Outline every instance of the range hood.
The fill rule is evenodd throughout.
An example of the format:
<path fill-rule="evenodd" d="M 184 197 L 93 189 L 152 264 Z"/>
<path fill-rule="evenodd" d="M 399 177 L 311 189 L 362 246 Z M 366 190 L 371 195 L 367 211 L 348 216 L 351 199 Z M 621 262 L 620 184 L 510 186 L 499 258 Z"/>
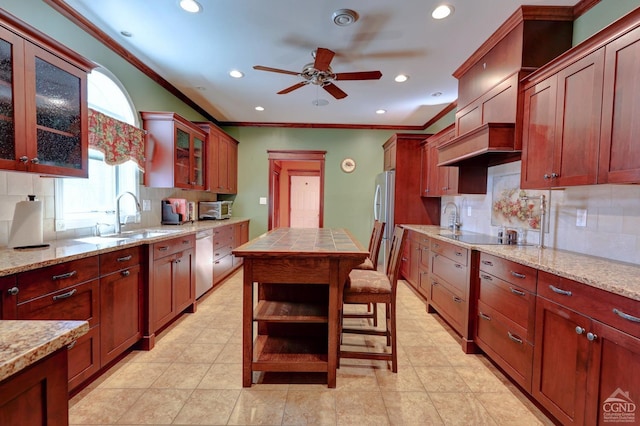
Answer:
<path fill-rule="evenodd" d="M 438 147 L 438 166 L 488 166 L 520 160 L 521 149 L 515 149 L 515 123 L 486 123 L 444 143 Z"/>

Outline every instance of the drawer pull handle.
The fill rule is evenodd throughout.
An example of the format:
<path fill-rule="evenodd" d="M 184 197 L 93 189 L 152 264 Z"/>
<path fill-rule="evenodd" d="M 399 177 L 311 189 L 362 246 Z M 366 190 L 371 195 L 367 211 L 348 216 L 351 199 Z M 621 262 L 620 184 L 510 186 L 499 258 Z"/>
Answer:
<path fill-rule="evenodd" d="M 460 257 L 460 256 L 464 255 L 460 252 L 457 252 L 456 250 L 455 255 Z"/>
<path fill-rule="evenodd" d="M 492 277 L 490 275 L 482 274 L 481 273 L 481 278 L 489 281 L 492 281 Z"/>
<path fill-rule="evenodd" d="M 74 340 L 74 341 L 70 343 L 67 347 L 67 350 L 71 350 L 76 345 L 77 341 L 78 340 Z"/>
<path fill-rule="evenodd" d="M 561 289 L 556 287 L 552 285 L 549 285 L 549 288 L 554 292 L 561 295 L 567 296 L 571 296 L 572 294 L 572 292 L 570 291 Z"/>
<path fill-rule="evenodd" d="M 53 296 L 53 300 L 55 301 L 68 298 L 73 296 L 77 291 L 77 289 L 73 289 L 65 293 L 59 295 Z"/>
<path fill-rule="evenodd" d="M 479 312 L 479 316 L 483 319 L 489 321 L 491 321 L 491 317 L 481 312 Z"/>
<path fill-rule="evenodd" d="M 508 331 L 508 335 L 509 339 L 519 344 L 523 344 L 523 340 L 516 335 L 515 335 Z"/>
<path fill-rule="evenodd" d="M 13 288 L 8 289 L 8 294 L 12 296 L 14 296 L 18 294 L 19 292 L 19 288 L 14 286 L 15 287 L 11 287 Z"/>
<path fill-rule="evenodd" d="M 510 291 L 514 294 L 520 296 L 525 296 L 526 294 L 525 292 L 514 288 L 510 287 Z"/>
<path fill-rule="evenodd" d="M 485 265 L 489 266 L 493 266 L 493 263 L 492 262 L 487 260 L 483 260 L 482 263 Z"/>
<path fill-rule="evenodd" d="M 190 244 L 190 241 L 188 240 L 184 240 L 183 239 L 182 244 L 186 244 L 184 245 L 189 244 Z"/>
<path fill-rule="evenodd" d="M 513 271 L 511 271 L 511 275 L 518 278 L 524 279 L 527 277 L 525 276 L 527 275 L 523 274 Z"/>
<path fill-rule="evenodd" d="M 128 270 L 124 270 L 126 271 L 122 271 L 121 274 L 122 276 L 126 277 L 130 275 L 130 271 Z"/>
<path fill-rule="evenodd" d="M 439 244 L 435 243 L 434 245 L 434 249 L 435 247 L 436 249 L 440 247 Z"/>
<path fill-rule="evenodd" d="M 462 303 L 462 299 L 456 296 L 453 296 L 453 301 L 457 303 Z"/>
<path fill-rule="evenodd" d="M 625 313 L 615 308 L 613 309 L 613 313 L 614 313 L 622 318 L 633 322 L 640 323 L 640 318 Z"/>
<path fill-rule="evenodd" d="M 440 284 L 436 281 L 432 281 L 432 286 L 437 286 Z"/>
<path fill-rule="evenodd" d="M 169 246 L 162 246 L 158 248 L 158 251 L 167 251 L 169 248 Z"/>
<path fill-rule="evenodd" d="M 459 269 L 463 268 L 462 267 L 462 265 L 460 264 L 455 264 L 455 267 Z"/>
<path fill-rule="evenodd" d="M 593 333 L 589 332 L 588 332 L 586 336 L 588 341 L 595 341 L 597 339 L 597 335 Z"/>
<path fill-rule="evenodd" d="M 69 278 L 74 276 L 77 272 L 75 270 L 64 274 L 56 275 L 55 274 L 52 278 L 52 280 L 56 280 Z"/>
<path fill-rule="evenodd" d="M 128 255 L 126 256 L 122 256 L 124 257 L 117 258 L 117 262 L 123 262 L 128 261 L 132 259 L 132 255 Z"/>

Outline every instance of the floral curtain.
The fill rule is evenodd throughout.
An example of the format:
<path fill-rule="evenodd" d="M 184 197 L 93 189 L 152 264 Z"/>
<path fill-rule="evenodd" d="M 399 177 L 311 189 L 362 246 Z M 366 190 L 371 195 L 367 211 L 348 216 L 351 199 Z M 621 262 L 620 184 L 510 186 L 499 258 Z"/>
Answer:
<path fill-rule="evenodd" d="M 112 165 L 116 165 L 121 164 L 129 160 L 136 162 L 141 170 L 144 171 L 144 131 L 126 123 L 113 118 L 93 109 L 89 109 L 89 147 L 100 151 L 105 154 L 105 163 Z"/>

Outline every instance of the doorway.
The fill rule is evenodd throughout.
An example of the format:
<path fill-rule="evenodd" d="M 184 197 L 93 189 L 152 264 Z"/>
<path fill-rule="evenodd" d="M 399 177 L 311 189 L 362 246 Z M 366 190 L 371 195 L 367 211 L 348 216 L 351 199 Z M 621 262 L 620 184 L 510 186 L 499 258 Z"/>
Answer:
<path fill-rule="evenodd" d="M 268 209 L 268 230 L 280 227 L 323 227 L 324 171 L 324 164 L 326 151 L 277 151 L 269 150 L 269 186 Z"/>

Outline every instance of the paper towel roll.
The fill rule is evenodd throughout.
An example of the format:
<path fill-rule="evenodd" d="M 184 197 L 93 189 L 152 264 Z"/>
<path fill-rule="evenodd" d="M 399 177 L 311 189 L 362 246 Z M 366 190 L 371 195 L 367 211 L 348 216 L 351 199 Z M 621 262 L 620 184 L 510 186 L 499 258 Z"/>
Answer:
<path fill-rule="evenodd" d="M 21 201 L 16 204 L 8 242 L 9 248 L 17 248 L 38 246 L 43 244 L 43 211 L 42 202 L 35 199 L 35 196 L 29 196 L 30 201 Z"/>

